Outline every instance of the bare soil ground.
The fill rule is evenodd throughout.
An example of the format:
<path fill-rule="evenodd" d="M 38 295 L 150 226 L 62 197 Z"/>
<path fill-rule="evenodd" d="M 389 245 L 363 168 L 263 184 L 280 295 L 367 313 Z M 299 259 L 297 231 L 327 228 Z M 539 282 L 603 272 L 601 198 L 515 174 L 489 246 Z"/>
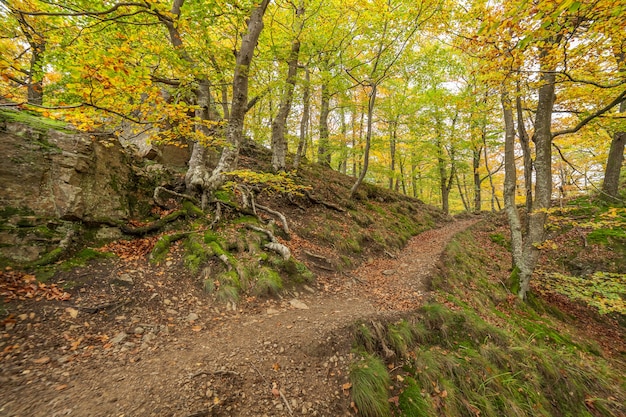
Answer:
<path fill-rule="evenodd" d="M 199 283 L 187 274 L 175 251 L 165 265 L 157 268 L 148 264 L 144 257 L 101 261 L 69 272 L 60 278 L 61 284 L 71 282 L 73 287 L 68 300 L 25 299 L 12 301 L 5 305 L 11 315 L 0 324 L 0 416 L 174 416 L 178 417 L 223 416 L 337 416 L 354 414 L 346 385 L 351 354 L 350 330 L 356 321 L 394 317 L 419 307 L 428 297 L 428 282 L 447 243 L 453 235 L 473 224 L 476 219 L 452 223 L 414 237 L 403 251 L 393 257 L 370 260 L 351 272 L 319 275 L 315 284 L 286 292 L 277 299 L 246 299 L 237 304 L 215 304 L 201 289 Z"/>

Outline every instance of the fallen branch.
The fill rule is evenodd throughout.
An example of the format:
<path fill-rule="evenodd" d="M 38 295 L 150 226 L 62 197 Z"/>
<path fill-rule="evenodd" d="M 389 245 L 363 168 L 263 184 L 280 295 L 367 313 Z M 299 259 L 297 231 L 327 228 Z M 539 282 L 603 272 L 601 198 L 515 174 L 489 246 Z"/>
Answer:
<path fill-rule="evenodd" d="M 332 203 L 319 199 L 311 194 L 308 190 L 304 190 L 305 195 L 313 202 L 324 206 L 328 208 L 343 213 L 347 211 L 343 208 L 338 206 Z"/>
<path fill-rule="evenodd" d="M 281 221 L 283 228 L 283 229 L 288 236 L 290 233 L 286 217 L 281 213 L 272 209 L 269 208 L 261 205 L 257 203 L 256 207 L 262 210 L 278 217 Z"/>
<path fill-rule="evenodd" d="M 128 304 L 132 301 L 129 299 L 124 299 L 122 300 L 118 300 L 108 303 L 101 304 L 93 307 L 79 306 L 73 306 L 79 310 L 91 314 L 95 314 L 101 311 L 107 310 L 111 308 L 118 308 Z"/>

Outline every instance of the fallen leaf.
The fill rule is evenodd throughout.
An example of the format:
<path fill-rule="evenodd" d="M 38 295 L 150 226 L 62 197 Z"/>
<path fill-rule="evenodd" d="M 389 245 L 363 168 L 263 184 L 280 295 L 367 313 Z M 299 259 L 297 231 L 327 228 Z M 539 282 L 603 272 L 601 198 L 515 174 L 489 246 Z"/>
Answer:
<path fill-rule="evenodd" d="M 272 365 L 272 369 L 275 371 L 279 371 L 281 369 L 280 364 L 276 362 Z"/>
<path fill-rule="evenodd" d="M 402 375 L 397 375 L 397 377 L 396 377 L 399 382 L 403 382 L 404 381 L 404 377 L 400 376 Z"/>
<path fill-rule="evenodd" d="M 50 357 L 44 356 L 46 357 L 43 357 L 36 359 L 33 360 L 33 363 L 38 364 L 45 364 L 49 362 L 50 362 Z"/>
<path fill-rule="evenodd" d="M 280 395 L 280 391 L 276 388 L 272 388 L 272 390 L 271 391 L 274 397 L 279 397 Z"/>
<path fill-rule="evenodd" d="M 197 332 L 201 331 L 202 330 L 202 326 L 198 325 L 192 326 L 192 331 Z"/>
<path fill-rule="evenodd" d="M 66 313 L 67 311 L 71 318 L 77 318 L 79 311 L 76 309 L 69 307 L 67 308 L 66 309 Z"/>
<path fill-rule="evenodd" d="M 56 392 L 57 391 L 60 391 L 65 389 L 69 386 L 66 384 L 62 384 L 55 387 Z"/>
<path fill-rule="evenodd" d="M 353 385 L 349 382 L 346 383 L 342 385 L 342 389 L 345 391 L 350 389 L 352 386 Z"/>

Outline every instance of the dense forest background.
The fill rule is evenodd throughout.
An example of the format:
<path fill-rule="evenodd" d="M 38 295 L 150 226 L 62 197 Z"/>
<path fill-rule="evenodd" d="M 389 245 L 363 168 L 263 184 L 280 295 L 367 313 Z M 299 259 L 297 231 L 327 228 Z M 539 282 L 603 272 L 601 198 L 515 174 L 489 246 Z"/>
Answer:
<path fill-rule="evenodd" d="M 232 173 L 241 178 L 259 175 L 236 170 L 241 144 L 248 138 L 272 149 L 272 172 L 260 179 L 269 182 L 274 174 L 286 184 L 304 157 L 355 177 L 349 196 L 355 198 L 364 179 L 442 207 L 444 213 L 506 208 L 513 233 L 512 250 L 520 276 L 519 296 L 524 299 L 544 236 L 545 221 L 553 199 L 592 189 L 599 190 L 607 199 L 616 199 L 624 148 L 625 65 L 624 6 L 622 1 L 504 2 L 389 1 L 295 2 L 147 1 L 143 2 L 17 1 L 2 0 L 1 67 L 0 93 L 5 104 L 32 109 L 87 131 L 109 131 L 124 140 L 174 144 L 190 149 L 185 191 L 202 198 L 203 206 Z M 525 204 L 529 222 L 522 227 L 517 204 Z"/>

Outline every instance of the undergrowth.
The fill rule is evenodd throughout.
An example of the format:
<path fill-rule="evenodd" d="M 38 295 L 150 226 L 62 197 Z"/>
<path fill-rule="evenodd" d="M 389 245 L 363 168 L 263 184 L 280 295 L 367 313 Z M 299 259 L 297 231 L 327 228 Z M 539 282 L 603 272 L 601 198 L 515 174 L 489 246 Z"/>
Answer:
<path fill-rule="evenodd" d="M 410 318 L 385 324 L 383 332 L 376 330 L 375 325 L 357 324 L 354 331 L 354 344 L 358 359 L 351 368 L 352 395 L 356 406 L 364 416 L 498 416 L 626 416 L 626 382 L 623 363 L 609 358 L 603 358 L 596 347 L 567 330 L 569 319 L 535 296 L 528 304 L 520 304 L 500 277 L 509 274 L 504 265 L 511 265 L 505 251 L 493 248 L 506 246 L 506 240 L 494 224 L 458 235 L 449 245 L 444 256 L 444 269 L 432 282 L 437 300 L 423 306 Z M 377 385 L 371 380 L 378 375 Z"/>

